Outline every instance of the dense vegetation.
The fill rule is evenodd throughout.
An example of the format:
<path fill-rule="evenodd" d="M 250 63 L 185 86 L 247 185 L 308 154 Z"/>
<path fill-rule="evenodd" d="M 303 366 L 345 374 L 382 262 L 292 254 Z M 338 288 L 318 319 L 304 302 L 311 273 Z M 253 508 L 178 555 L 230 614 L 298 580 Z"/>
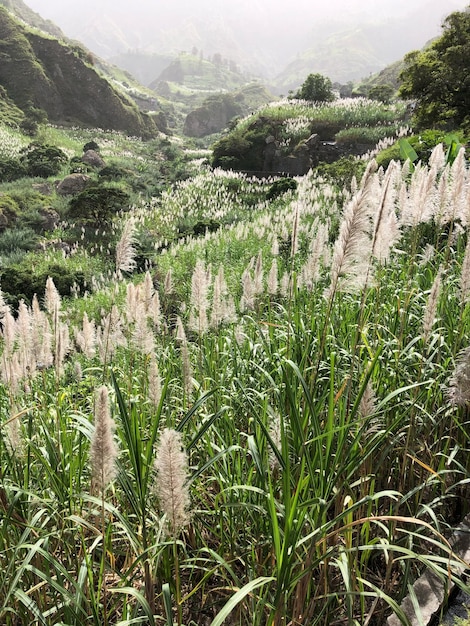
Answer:
<path fill-rule="evenodd" d="M 295 100 L 277 102 L 239 121 L 224 139 L 259 142 L 268 128 L 288 151 L 314 133 L 344 142 L 382 143 L 362 158 L 343 158 L 296 177 L 258 177 L 209 166 L 208 151 L 187 150 L 177 138 L 148 141 L 97 130 L 57 128 L 40 122 L 32 137 L 13 123 L 0 125 L 0 281 L 1 362 L 0 369 L 0 623 L 7 625 L 202 625 L 383 624 L 391 613 L 407 626 L 411 622 L 399 604 L 422 571 L 430 570 L 446 585 L 449 580 L 468 590 L 462 574 L 465 568 L 447 540 L 468 511 L 469 453 L 470 178 L 465 129 L 426 130 L 395 141 L 406 105 L 361 99 L 314 104 Z M 73 194 L 60 192 L 72 172 Z"/>
<path fill-rule="evenodd" d="M 348 99 L 314 102 L 306 100 L 289 99 L 271 103 L 239 121 L 228 133 L 222 136 L 213 148 L 213 166 L 246 171 L 259 171 L 266 170 L 265 162 L 267 145 L 272 142 L 276 147 L 276 157 L 294 157 L 302 148 L 311 135 L 317 135 L 319 141 L 343 144 L 359 144 L 363 152 L 373 148 L 380 140 L 398 135 L 402 132 L 406 132 L 406 106 L 402 101 L 388 105 L 363 98 Z"/>
<path fill-rule="evenodd" d="M 470 7 L 464 11 L 452 13 L 444 22 L 443 34 L 424 50 L 412 52 L 405 57 L 405 67 L 402 73 L 403 84 L 399 90 L 404 97 L 417 98 L 417 108 L 415 114 L 416 123 L 421 128 L 437 127 L 447 129 L 462 125 L 468 132 L 470 128 Z"/>

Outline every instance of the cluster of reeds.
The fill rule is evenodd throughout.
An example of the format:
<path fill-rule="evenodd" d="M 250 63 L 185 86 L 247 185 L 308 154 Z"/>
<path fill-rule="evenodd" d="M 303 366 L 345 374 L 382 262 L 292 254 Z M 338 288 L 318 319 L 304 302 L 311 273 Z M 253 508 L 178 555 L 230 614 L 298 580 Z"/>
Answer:
<path fill-rule="evenodd" d="M 35 621 L 40 624 L 222 624 L 229 614 L 233 623 L 277 626 L 283 624 L 382 623 L 391 611 L 407 622 L 398 604 L 423 567 L 460 583 L 461 565 L 446 541 L 447 532 L 466 512 L 468 472 L 468 334 L 470 173 L 462 151 L 451 166 L 438 146 L 429 163 L 412 169 L 393 162 L 385 172 L 371 163 L 362 179 L 342 193 L 310 174 L 284 202 L 251 204 L 250 215 L 219 172 L 210 183 L 203 175 L 178 187 L 173 198 L 163 197 L 157 219 L 173 228 L 169 212 L 203 211 L 203 205 L 222 221 L 227 212 L 235 219 L 217 231 L 174 244 L 139 281 L 127 282 L 117 272 L 114 285 L 101 287 L 87 297 L 85 312 L 77 320 L 78 303 L 62 301 L 50 280 L 43 303 L 21 304 L 17 316 L 2 302 L 2 404 L 5 416 L 1 440 L 0 619 L 8 626 Z M 157 209 L 131 211 L 132 223 L 122 231 L 116 270 L 133 267 L 133 227 L 150 223 Z M 232 176 L 246 194 L 263 184 Z M 196 196 L 201 207 L 192 209 L 189 200 Z"/>

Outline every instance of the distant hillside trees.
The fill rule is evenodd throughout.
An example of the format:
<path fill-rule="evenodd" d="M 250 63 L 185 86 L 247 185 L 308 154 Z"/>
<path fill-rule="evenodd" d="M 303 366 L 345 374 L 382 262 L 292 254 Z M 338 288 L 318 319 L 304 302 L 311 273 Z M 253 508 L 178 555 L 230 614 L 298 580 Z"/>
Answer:
<path fill-rule="evenodd" d="M 450 129 L 460 126 L 466 130 L 470 130 L 470 6 L 463 11 L 450 14 L 444 22 L 442 36 L 425 49 L 409 53 L 405 58 L 405 68 L 401 74 L 402 84 L 400 88 L 400 96 L 416 99 L 415 123 L 418 128 L 437 128 Z"/>
<path fill-rule="evenodd" d="M 332 83 L 329 78 L 318 73 L 310 73 L 307 77 L 297 93 L 292 96 L 297 99 L 320 102 L 329 102 L 334 100 L 335 98 L 332 88 Z"/>

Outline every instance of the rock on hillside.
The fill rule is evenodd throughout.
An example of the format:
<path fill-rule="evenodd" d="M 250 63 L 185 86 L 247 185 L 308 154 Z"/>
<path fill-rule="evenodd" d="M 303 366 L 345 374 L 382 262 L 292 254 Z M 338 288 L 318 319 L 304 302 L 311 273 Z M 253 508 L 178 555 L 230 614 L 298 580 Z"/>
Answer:
<path fill-rule="evenodd" d="M 232 93 L 221 93 L 212 95 L 205 99 L 201 105 L 189 113 L 185 120 L 183 131 L 185 135 L 192 137 L 203 137 L 224 130 L 235 117 L 247 115 L 258 107 L 276 99 L 264 86 L 255 82 L 246 85 L 241 89 Z"/>
<path fill-rule="evenodd" d="M 183 131 L 186 136 L 195 137 L 201 137 L 218 132 L 226 128 L 231 119 L 235 117 L 243 114 L 243 109 L 239 102 L 237 102 L 233 96 L 226 94 L 208 98 L 203 105 L 192 111 L 186 117 Z"/>
<path fill-rule="evenodd" d="M 4 87 L 9 98 L 26 113 L 32 107 L 44 110 L 51 122 L 78 124 L 122 131 L 132 135 L 147 137 L 155 135 L 158 129 L 151 117 L 140 112 L 135 104 L 127 96 L 113 88 L 107 80 L 100 76 L 92 65 L 92 57 L 80 47 L 67 45 L 56 39 L 23 26 L 1 6 L 0 8 L 0 86 Z"/>

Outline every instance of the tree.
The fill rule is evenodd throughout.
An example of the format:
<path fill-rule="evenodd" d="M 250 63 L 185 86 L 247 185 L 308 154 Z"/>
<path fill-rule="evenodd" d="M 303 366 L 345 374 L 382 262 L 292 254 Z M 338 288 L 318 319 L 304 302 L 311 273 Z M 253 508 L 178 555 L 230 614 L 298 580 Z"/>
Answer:
<path fill-rule="evenodd" d="M 411 52 L 405 58 L 405 67 L 400 76 L 402 83 L 399 92 L 401 96 L 416 99 L 415 123 L 418 128 L 435 128 L 450 129 L 460 126 L 470 130 L 470 6 L 463 11 L 450 14 L 444 22 L 442 35 L 424 50 Z"/>
<path fill-rule="evenodd" d="M 335 99 L 332 89 L 332 81 L 327 77 L 317 73 L 315 74 L 311 73 L 306 79 L 299 90 L 294 96 L 294 98 L 311 101 L 324 102 L 329 102 Z"/>
<path fill-rule="evenodd" d="M 54 146 L 31 144 L 21 150 L 22 154 L 20 161 L 26 171 L 26 175 L 34 177 L 41 177 L 45 178 L 57 175 L 68 158 L 66 154 L 60 149 Z"/>
<path fill-rule="evenodd" d="M 376 85 L 371 88 L 368 93 L 368 97 L 373 100 L 375 100 L 385 103 L 383 104 L 388 104 L 393 96 L 394 90 L 392 86 L 388 84 L 382 84 L 380 85 Z"/>

